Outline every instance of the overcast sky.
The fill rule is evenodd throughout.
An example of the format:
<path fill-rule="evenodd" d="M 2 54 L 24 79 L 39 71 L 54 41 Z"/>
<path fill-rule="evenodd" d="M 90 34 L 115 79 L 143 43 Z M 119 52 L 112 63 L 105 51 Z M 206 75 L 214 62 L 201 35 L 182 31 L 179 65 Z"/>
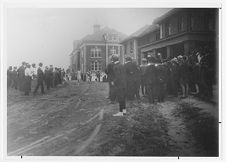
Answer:
<path fill-rule="evenodd" d="M 23 8 L 11 8 L 7 10 L 7 65 L 19 66 L 23 60 L 30 63 L 37 63 L 42 62 L 46 65 L 50 65 L 59 66 L 65 68 L 69 67 L 69 55 L 72 51 L 73 45 L 73 40 L 81 39 L 84 36 L 93 32 L 93 24 L 99 23 L 103 27 L 107 26 L 128 35 L 132 33 L 147 24 L 151 24 L 153 20 L 171 9 L 97 9 L 67 9 L 69 8 L 61 9 L 32 8 L 27 9 Z"/>

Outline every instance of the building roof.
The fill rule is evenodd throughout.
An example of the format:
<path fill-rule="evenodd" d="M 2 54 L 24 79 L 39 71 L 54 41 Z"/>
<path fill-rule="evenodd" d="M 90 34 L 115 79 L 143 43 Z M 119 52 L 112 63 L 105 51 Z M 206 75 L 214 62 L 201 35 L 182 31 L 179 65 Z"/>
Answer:
<path fill-rule="evenodd" d="M 169 11 L 161 16 L 157 18 L 153 21 L 153 24 L 157 24 L 169 17 L 178 12 L 182 10 L 182 8 L 177 8 L 173 9 Z"/>
<path fill-rule="evenodd" d="M 135 32 L 120 42 L 122 43 L 128 41 L 132 39 L 141 37 L 145 35 L 158 29 L 159 29 L 159 26 L 155 24 L 153 25 L 146 25 Z"/>
<path fill-rule="evenodd" d="M 140 34 L 141 34 L 150 27 L 150 25 L 146 25 L 144 26 L 135 32 L 133 33 L 129 36 L 122 40 L 121 43 L 125 42 L 134 38 L 136 38 L 140 36 Z"/>
<path fill-rule="evenodd" d="M 149 28 L 148 28 L 142 32 L 139 36 L 140 37 L 141 37 L 149 33 L 159 29 L 159 26 L 155 24 L 154 25 L 150 25 Z"/>
<path fill-rule="evenodd" d="M 105 27 L 96 32 L 92 34 L 87 35 L 80 40 L 80 44 L 85 43 L 99 42 L 103 43 L 105 42 L 104 38 L 104 34 L 112 35 L 116 35 L 120 38 L 119 39 L 118 43 L 126 37 L 126 35 L 122 33 L 117 31 L 114 29 L 107 27 Z"/>

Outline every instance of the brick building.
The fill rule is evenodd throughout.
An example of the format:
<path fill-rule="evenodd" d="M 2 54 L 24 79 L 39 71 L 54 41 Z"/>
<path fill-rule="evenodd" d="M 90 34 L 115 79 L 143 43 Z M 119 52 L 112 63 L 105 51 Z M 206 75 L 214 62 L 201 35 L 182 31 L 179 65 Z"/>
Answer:
<path fill-rule="evenodd" d="M 121 41 L 122 46 L 123 44 L 123 49 L 124 57 L 128 57 L 129 56 L 134 60 L 138 61 L 140 59 L 138 59 L 139 57 L 138 52 L 139 54 L 138 49 L 138 38 L 139 36 L 150 28 L 150 25 L 146 25 L 140 29 L 124 39 L 124 40 Z M 123 61 L 124 63 L 124 60 Z"/>
<path fill-rule="evenodd" d="M 110 62 L 109 57 L 113 54 L 118 54 L 120 57 L 120 61 L 123 61 L 122 50 L 122 46 L 119 42 L 126 37 L 125 35 L 113 29 L 106 27 L 101 29 L 99 25 L 94 25 L 94 30 L 93 34 L 88 35 L 81 39 L 82 40 L 74 41 L 73 50 L 71 54 L 70 55 L 70 67 L 72 71 L 76 71 L 80 69 L 82 72 L 93 71 L 104 71 L 106 67 L 106 65 Z"/>

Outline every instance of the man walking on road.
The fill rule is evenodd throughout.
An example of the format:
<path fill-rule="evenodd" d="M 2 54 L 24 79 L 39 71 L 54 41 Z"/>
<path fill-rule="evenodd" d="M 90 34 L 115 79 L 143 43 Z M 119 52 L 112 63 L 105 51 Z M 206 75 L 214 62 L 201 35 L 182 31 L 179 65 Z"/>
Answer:
<path fill-rule="evenodd" d="M 111 82 L 111 85 L 115 86 L 114 87 L 117 100 L 119 103 L 119 112 L 113 115 L 114 116 L 123 116 L 123 114 L 126 114 L 126 79 L 124 66 L 121 64 L 120 64 L 118 55 L 114 55 L 113 54 L 112 59 L 114 63 L 113 69 L 114 75 Z"/>
<path fill-rule="evenodd" d="M 116 97 L 115 94 L 114 89 L 114 85 L 111 84 L 112 80 L 113 82 L 114 74 L 113 69 L 114 63 L 111 57 L 111 62 L 108 64 L 106 69 L 105 72 L 107 75 L 107 80 L 109 84 L 109 93 L 108 98 L 110 99 L 111 103 L 114 103 Z"/>
<path fill-rule="evenodd" d="M 41 63 L 39 63 L 39 67 L 37 71 L 37 84 L 34 92 L 33 93 L 33 94 L 37 94 L 36 93 L 38 89 L 40 85 L 41 87 L 41 93 L 44 94 L 44 84 L 43 86 L 44 78 L 44 73 L 42 69 L 43 64 Z"/>

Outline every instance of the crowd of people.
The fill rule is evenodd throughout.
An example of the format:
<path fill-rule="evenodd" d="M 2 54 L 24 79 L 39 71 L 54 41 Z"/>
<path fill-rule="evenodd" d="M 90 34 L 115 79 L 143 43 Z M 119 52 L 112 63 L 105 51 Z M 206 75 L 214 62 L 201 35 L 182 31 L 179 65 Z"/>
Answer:
<path fill-rule="evenodd" d="M 24 92 L 25 95 L 29 95 L 32 90 L 32 83 L 34 80 L 36 84 L 34 89 L 32 93 L 35 95 L 40 87 L 41 93 L 44 94 L 46 89 L 47 91 L 48 89 L 57 87 L 58 84 L 62 84 L 65 80 L 68 80 L 68 72 L 65 72 L 65 70 L 57 67 L 53 67 L 53 65 L 43 67 L 43 63 L 39 63 L 37 68 L 35 64 L 29 65 L 31 64 L 24 62 L 22 62 L 22 64 L 19 68 L 10 66 L 9 67 L 7 71 L 7 89 L 11 88 Z"/>
<path fill-rule="evenodd" d="M 76 73 L 71 73 L 69 69 L 65 71 L 64 69 L 58 68 L 51 65 L 44 68 L 42 63 L 39 64 L 37 69 L 35 64 L 31 65 L 23 61 L 22 64 L 19 68 L 10 66 L 7 71 L 7 87 L 17 89 L 23 92 L 26 96 L 32 91 L 31 84 L 33 80 L 37 82 L 36 83 L 33 93 L 35 95 L 40 87 L 42 95 L 47 90 L 53 88 L 67 80 L 75 80 L 79 83 L 82 81 L 101 81 L 109 83 L 109 98 L 111 103 L 115 103 L 117 101 L 119 104 L 119 112 L 113 116 L 123 116 L 126 112 L 126 101 L 128 108 L 135 99 L 139 102 L 141 101 L 140 91 L 143 98 L 147 98 L 150 103 L 163 102 L 167 95 L 184 98 L 188 97 L 190 94 L 204 96 L 210 99 L 213 95 L 213 84 L 216 84 L 216 58 L 213 53 L 213 51 L 208 48 L 200 48 L 187 55 L 179 55 L 176 57 L 169 59 L 163 59 L 160 53 L 155 58 L 150 54 L 141 60 L 141 65 L 139 66 L 134 62 L 131 57 L 125 57 L 125 64 L 120 63 L 118 55 L 111 55 L 111 61 L 106 68 L 105 73 L 99 71 L 93 72 L 89 71 L 83 74 L 79 69 Z"/>
<path fill-rule="evenodd" d="M 118 55 L 113 55 L 111 59 L 111 63 L 109 63 L 106 70 L 106 74 L 108 75 L 109 89 L 109 98 L 112 103 L 119 101 L 119 112 L 113 116 L 123 116 L 126 112 L 126 100 L 128 104 L 129 103 L 136 99 L 140 103 L 140 90 L 141 88 L 142 96 L 148 98 L 149 103 L 159 102 L 163 102 L 166 95 L 172 95 L 178 97 L 185 98 L 191 94 L 202 96 L 209 98 L 213 96 L 213 86 L 216 82 L 215 75 L 216 77 L 216 66 L 215 57 L 212 51 L 208 48 L 201 48 L 197 50 L 194 50 L 191 54 L 187 55 L 180 55 L 176 57 L 166 60 L 162 59 L 162 55 L 159 53 L 156 58 L 148 54 L 147 57 L 142 59 L 142 63 L 139 67 L 135 62 L 134 63 L 131 57 L 124 58 L 126 60 L 125 64 L 120 64 Z"/>
<path fill-rule="evenodd" d="M 88 70 L 86 73 L 82 72 L 81 71 L 81 70 L 76 71 L 78 72 L 72 72 L 71 75 L 72 76 L 71 80 L 77 80 L 78 82 L 82 81 L 87 82 L 85 81 L 90 82 L 94 81 L 101 82 L 105 82 L 107 81 L 107 77 L 105 73 L 101 71 L 94 71 Z"/>

